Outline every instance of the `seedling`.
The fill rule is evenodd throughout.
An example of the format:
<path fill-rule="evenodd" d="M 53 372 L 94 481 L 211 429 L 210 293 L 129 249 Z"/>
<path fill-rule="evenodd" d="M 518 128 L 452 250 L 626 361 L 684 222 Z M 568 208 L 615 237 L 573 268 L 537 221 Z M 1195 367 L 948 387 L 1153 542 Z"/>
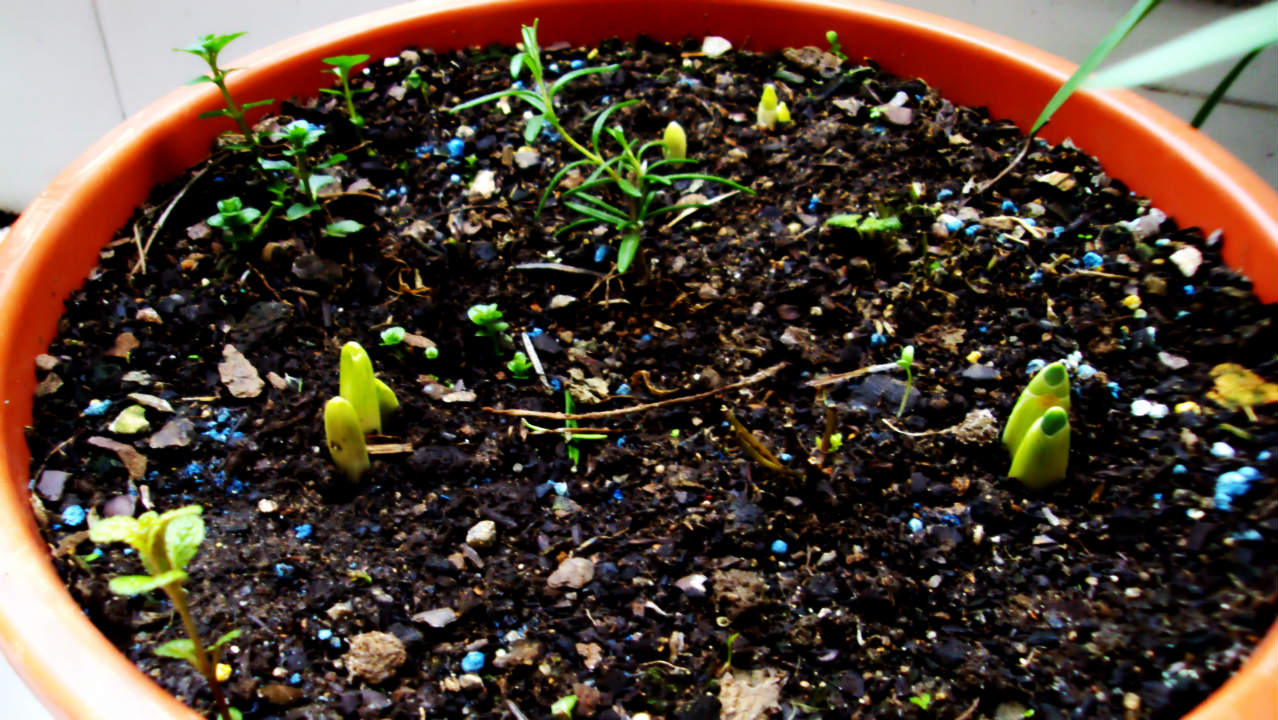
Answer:
<path fill-rule="evenodd" d="M 914 360 L 915 350 L 913 345 L 908 345 L 902 349 L 899 359 L 896 362 L 899 367 L 905 371 L 907 375 L 907 379 L 901 401 L 896 413 L 898 418 L 904 413 L 910 393 L 912 389 L 914 382 L 912 371 L 912 365 Z"/>
<path fill-rule="evenodd" d="M 218 213 L 206 219 L 206 224 L 222 231 L 223 236 L 231 245 L 233 249 L 238 249 L 240 244 L 250 242 L 256 238 L 273 212 L 275 207 L 270 208 L 265 215 L 255 208 L 245 207 L 239 197 L 233 196 L 217 202 Z"/>
<path fill-rule="evenodd" d="M 375 377 L 371 361 L 365 350 L 357 343 L 352 341 L 345 344 L 341 350 L 339 373 L 339 394 L 351 404 L 357 415 L 362 432 L 369 434 L 381 434 L 383 416 L 399 408 L 399 403 L 393 391 L 382 381 Z"/>
<path fill-rule="evenodd" d="M 1068 373 L 1061 361 L 1043 367 L 1030 381 L 1013 408 L 1003 432 L 1002 439 L 1012 458 L 1012 464 L 1008 474 L 1033 489 L 1044 489 L 1064 478 L 1068 462 L 1069 440 L 1068 410 L 1070 406 Z"/>
<path fill-rule="evenodd" d="M 336 75 L 341 82 L 341 89 L 321 88 L 320 92 L 341 97 L 345 102 L 349 118 L 352 123 L 361 134 L 366 121 L 358 112 L 354 103 L 354 95 L 371 92 L 370 88 L 352 88 L 350 84 L 351 72 L 355 66 L 368 60 L 369 54 L 358 54 L 329 57 L 322 60 L 325 64 L 334 66 L 324 71 Z"/>
<path fill-rule="evenodd" d="M 407 88 L 420 92 L 424 103 L 429 104 L 429 86 L 425 79 L 419 72 L 417 68 L 413 68 L 406 77 L 404 83 Z"/>
<path fill-rule="evenodd" d="M 759 103 L 756 110 L 756 125 L 773 131 L 778 123 L 789 123 L 791 119 L 789 110 L 784 102 L 778 102 L 775 85 L 769 83 L 764 85 Z"/>
<path fill-rule="evenodd" d="M 687 139 L 685 131 L 678 122 L 672 121 L 667 125 L 663 135 L 663 154 L 666 159 L 678 161 L 685 160 L 687 156 Z"/>
<path fill-rule="evenodd" d="M 874 214 L 864 215 L 857 213 L 853 214 L 837 214 L 829 217 L 824 224 L 831 227 L 851 229 L 866 238 L 877 238 L 894 236 L 900 232 L 902 225 L 898 216 L 880 217 Z"/>
<path fill-rule="evenodd" d="M 1052 486 L 1065 477 L 1067 468 L 1070 439 L 1070 430 L 1067 411 L 1059 406 L 1053 406 L 1035 421 L 1023 438 L 1013 455 L 1008 475 L 1019 480 L 1032 490 L 1041 490 Z"/>
<path fill-rule="evenodd" d="M 514 378 L 522 380 L 526 380 L 530 378 L 530 373 L 534 367 L 527 354 L 522 351 L 517 351 L 512 359 L 507 362 L 506 366 Z"/>
<path fill-rule="evenodd" d="M 573 473 L 577 471 L 580 460 L 580 448 L 576 445 L 576 440 L 605 440 L 609 438 L 606 434 L 595 432 L 574 432 L 579 425 L 577 420 L 565 420 L 563 428 L 558 430 L 535 425 L 523 419 L 523 425 L 527 428 L 536 432 L 546 434 L 559 432 L 563 437 L 567 455 L 572 464 Z M 564 390 L 564 413 L 570 415 L 575 412 L 575 404 L 569 391 Z"/>
<path fill-rule="evenodd" d="M 828 52 L 836 57 L 841 61 L 846 61 L 847 57 L 842 51 L 837 32 L 833 30 L 830 30 L 825 33 L 825 37 L 829 46 Z"/>
<path fill-rule="evenodd" d="M 397 326 L 393 326 L 385 329 L 380 333 L 380 344 L 383 346 L 394 346 L 402 343 L 407 333 L 403 327 Z"/>
<path fill-rule="evenodd" d="M 340 153 L 332 155 L 328 160 L 312 165 L 308 158 L 308 152 L 324 134 L 325 130 L 299 118 L 270 136 L 272 141 L 286 143 L 280 153 L 292 161 L 263 158 L 259 158 L 259 163 L 263 169 L 270 171 L 288 171 L 293 175 L 298 192 L 305 201 L 293 203 L 285 212 L 285 219 L 292 221 L 305 216 L 318 209 L 317 190 L 335 181 L 334 176 L 313 172 L 346 160 L 346 156 Z"/>
<path fill-rule="evenodd" d="M 649 163 L 643 156 L 657 147 L 668 148 L 665 140 L 642 143 L 628 138 L 619 126 L 607 127 L 608 119 L 618 110 L 637 104 L 637 99 L 609 105 L 597 114 L 592 127 L 589 147 L 575 139 L 562 125 L 555 111 L 555 95 L 570 82 L 587 75 L 616 71 L 617 65 L 579 68 L 564 74 L 549 84 L 545 77 L 534 21 L 533 26 L 522 26 L 523 50 L 511 58 L 511 77 L 517 79 L 525 69 L 531 74 L 533 90 L 519 86 L 482 96 L 452 107 L 453 112 L 510 97 L 524 101 L 534 109 L 524 128 L 524 139 L 531 144 L 545 127 L 549 127 L 582 157 L 566 164 L 552 177 L 537 206 L 538 217 L 552 192 L 569 173 L 582 168 L 591 169 L 585 180 L 562 194 L 563 205 L 582 217 L 558 229 L 555 235 L 580 227 L 602 223 L 614 227 L 621 237 L 617 255 L 617 272 L 626 273 L 637 253 L 646 222 L 657 215 L 702 206 L 698 204 L 678 204 L 653 207 L 662 191 L 680 180 L 702 180 L 721 184 L 752 194 L 748 188 L 722 177 L 698 173 L 670 173 L 662 169 L 675 164 L 693 162 L 687 158 L 665 158 Z M 618 147 L 614 155 L 606 155 L 600 145 L 603 138 L 611 138 Z M 611 201 L 602 196 L 609 191 L 614 197 Z"/>
<path fill-rule="evenodd" d="M 257 107 L 273 104 L 273 99 L 260 100 L 238 105 L 231 95 L 225 81 L 226 76 L 235 68 L 221 68 L 218 64 L 218 55 L 230 42 L 246 33 L 240 32 L 225 35 L 208 34 L 201 37 L 193 44 L 173 50 L 191 54 L 204 59 L 210 70 L 210 74 L 198 76 L 186 84 L 191 85 L 208 82 L 215 84 L 221 93 L 225 105 L 223 109 L 200 113 L 199 118 L 220 117 L 229 117 L 235 122 L 248 143 L 238 147 L 243 149 L 260 148 L 259 140 L 250 129 L 244 116 L 244 111 Z"/>
<path fill-rule="evenodd" d="M 550 710 L 552 717 L 558 720 L 570 720 L 578 701 L 577 695 L 567 695 L 556 700 L 551 706 Z"/>
<path fill-rule="evenodd" d="M 222 646 L 240 636 L 240 630 L 233 630 L 223 635 L 210 645 L 205 646 L 190 611 L 183 582 L 189 577 L 185 568 L 196 554 L 205 537 L 205 525 L 200 515 L 203 509 L 196 504 L 158 513 L 149 510 L 136 518 L 128 516 L 114 516 L 91 523 L 89 535 L 91 541 L 100 545 L 123 542 L 136 551 L 147 574 L 118 576 L 109 580 L 109 589 L 117 595 L 134 596 L 160 589 L 168 596 L 181 620 L 188 637 L 169 641 L 156 648 L 154 652 L 159 656 L 186 660 L 203 675 L 211 690 L 218 713 L 223 720 L 240 720 L 240 713 L 227 705 L 218 677 L 218 657 Z"/>
<path fill-rule="evenodd" d="M 352 483 L 357 482 L 371 467 L 364 434 L 360 426 L 358 415 L 352 403 L 340 396 L 329 399 L 325 406 L 324 418 L 327 447 L 334 462 L 343 472 Z"/>
<path fill-rule="evenodd" d="M 328 225 L 323 229 L 322 234 L 328 237 L 343 238 L 360 231 L 364 228 L 364 225 L 354 220 L 345 219 L 333 222 Z"/>
<path fill-rule="evenodd" d="M 467 309 L 467 315 L 471 322 L 480 328 L 474 333 L 478 337 L 489 338 L 492 342 L 495 350 L 500 354 L 505 347 L 513 346 L 513 342 L 506 333 L 509 324 L 501 319 L 503 315 L 494 302 L 490 304 L 477 304 Z"/>

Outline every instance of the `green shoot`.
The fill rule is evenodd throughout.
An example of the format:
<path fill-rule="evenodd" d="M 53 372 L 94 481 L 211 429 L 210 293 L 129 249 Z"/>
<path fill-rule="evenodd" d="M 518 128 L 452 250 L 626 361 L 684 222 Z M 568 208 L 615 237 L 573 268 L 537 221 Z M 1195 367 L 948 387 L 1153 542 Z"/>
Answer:
<path fill-rule="evenodd" d="M 913 387 L 914 379 L 912 372 L 912 366 L 915 354 L 915 350 L 913 345 L 908 345 L 902 349 L 899 359 L 896 362 L 898 366 L 906 372 L 907 378 L 901 401 L 896 413 L 898 418 L 904 413 L 910 393 Z"/>
<path fill-rule="evenodd" d="M 206 219 L 206 224 L 222 231 L 223 237 L 234 249 L 238 249 L 239 245 L 250 242 L 256 238 L 273 212 L 274 208 L 269 209 L 265 216 L 257 209 L 250 207 L 244 207 L 240 198 L 233 196 L 217 202 L 218 213 Z"/>
<path fill-rule="evenodd" d="M 580 449 L 576 444 L 576 440 L 593 440 L 597 441 L 609 439 L 606 434 L 594 432 L 575 432 L 574 430 L 579 427 L 577 420 L 565 420 L 564 427 L 560 429 L 545 428 L 533 424 L 523 419 L 523 425 L 530 430 L 543 434 L 560 433 L 564 439 L 567 455 L 572 464 L 573 473 L 577 471 L 580 459 Z M 568 390 L 564 390 L 564 413 L 571 415 L 575 410 L 575 404 Z"/>
<path fill-rule="evenodd" d="M 160 656 L 186 660 L 203 675 L 211 690 L 218 713 L 223 720 L 234 720 L 240 714 L 227 705 L 218 680 L 218 657 L 221 646 L 241 635 L 239 629 L 229 632 L 207 647 L 201 638 L 189 608 L 183 583 L 188 577 L 186 567 L 196 554 L 205 537 L 205 525 L 200 515 L 203 509 L 196 504 L 159 513 L 148 511 L 136 518 L 128 516 L 115 516 L 93 522 L 89 532 L 90 541 L 100 545 L 123 541 L 137 552 L 147 574 L 119 576 L 110 579 L 109 589 L 117 595 L 134 596 L 161 589 L 170 599 L 185 628 L 187 638 L 170 641 L 156 648 L 155 653 Z"/>
<path fill-rule="evenodd" d="M 325 130 L 299 118 L 270 136 L 272 141 L 285 143 L 280 153 L 292 161 L 260 158 L 259 163 L 264 170 L 291 172 L 296 183 L 297 190 L 306 202 L 295 202 L 286 210 L 285 219 L 292 221 L 305 216 L 318 209 L 317 190 L 336 181 L 333 176 L 314 172 L 314 170 L 329 167 L 346 159 L 345 154 L 335 154 L 325 161 L 312 166 L 308 158 L 308 152 L 324 134 Z"/>
<path fill-rule="evenodd" d="M 931 694 L 926 692 L 919 695 L 910 697 L 908 700 L 923 710 L 928 710 L 933 700 Z"/>
<path fill-rule="evenodd" d="M 511 346 L 514 342 L 505 334 L 510 324 L 500 319 L 504 316 L 495 303 L 490 304 L 477 304 L 467 309 L 467 315 L 471 322 L 480 327 L 474 334 L 478 337 L 489 338 L 492 342 L 495 350 L 500 354 L 505 347 Z"/>
<path fill-rule="evenodd" d="M 425 104 L 429 106 L 429 86 L 425 79 L 419 72 L 417 68 L 413 68 L 406 77 L 404 83 L 408 89 L 419 91 Z"/>
<path fill-rule="evenodd" d="M 551 193 L 571 171 L 587 168 L 591 172 L 583 182 L 564 192 L 561 198 L 565 207 L 582 217 L 558 229 L 556 235 L 576 228 L 601 224 L 612 226 L 621 236 L 617 258 L 617 272 L 625 273 L 632 263 L 642 240 L 645 223 L 657 215 L 702 206 L 691 204 L 654 205 L 662 193 L 677 181 L 698 179 L 721 184 L 752 194 L 751 190 L 728 179 L 708 174 L 667 172 L 666 167 L 692 161 L 688 159 L 665 158 L 649 163 L 643 156 L 658 147 L 667 148 L 666 140 L 643 142 L 628 138 L 621 127 L 606 125 L 613 112 L 639 103 L 633 100 L 610 105 L 598 113 L 592 127 L 589 147 L 566 131 L 555 112 L 555 96 L 567 84 L 586 75 L 616 71 L 617 65 L 579 68 L 565 73 L 550 83 L 545 76 L 537 36 L 537 21 L 532 25 L 522 27 L 523 50 L 511 58 L 511 77 L 518 78 L 526 69 L 532 77 L 532 90 L 514 87 L 467 101 L 452 108 L 453 112 L 510 97 L 521 100 L 534 109 L 523 130 L 525 141 L 532 143 L 544 127 L 552 129 L 580 155 L 580 159 L 567 163 L 554 175 L 543 193 L 537 209 L 538 216 Z M 618 146 L 613 155 L 608 156 L 600 146 L 603 139 L 610 139 Z"/>
<path fill-rule="evenodd" d="M 531 371 L 534 367 L 527 354 L 522 351 L 517 351 L 512 359 L 507 362 L 506 366 L 514 378 L 522 380 L 529 379 Z"/>
<path fill-rule="evenodd" d="M 575 695 L 568 695 L 558 699 L 551 705 L 550 710 L 551 716 L 557 720 L 570 720 L 572 716 L 579 698 Z"/>
<path fill-rule="evenodd" d="M 829 217 L 824 224 L 831 227 L 851 229 L 868 238 L 887 237 L 893 236 L 900 232 L 902 226 L 898 216 L 880 217 L 873 214 L 863 216 L 860 212 L 852 214 L 837 214 Z"/>
<path fill-rule="evenodd" d="M 841 61 L 846 61 L 847 57 L 842 51 L 842 47 L 839 41 L 837 31 L 830 30 L 825 33 L 825 37 L 829 46 L 828 52 L 836 57 Z"/>
<path fill-rule="evenodd" d="M 259 141 L 249 127 L 244 116 L 244 111 L 256 107 L 269 105 L 275 101 L 271 99 L 256 101 L 238 105 L 231 95 L 225 81 L 226 76 L 235 68 L 221 68 L 218 64 L 218 55 L 230 42 L 246 33 L 239 32 L 225 35 L 206 34 L 190 45 L 180 48 L 174 48 L 174 51 L 185 52 L 199 57 L 205 61 L 210 70 L 210 74 L 198 76 L 187 83 L 191 85 L 208 82 L 216 85 L 221 93 L 225 105 L 223 109 L 201 113 L 199 117 L 229 117 L 236 123 L 248 144 L 240 147 L 247 149 L 260 147 Z"/>
<path fill-rule="evenodd" d="M 663 151 L 664 157 L 668 160 L 681 161 L 687 159 L 687 139 L 685 131 L 678 122 L 672 121 L 667 126 L 663 135 L 664 147 Z"/>
<path fill-rule="evenodd" d="M 352 483 L 357 482 L 371 467 L 364 434 L 360 426 L 359 417 L 352 403 L 340 396 L 329 399 L 325 406 L 324 416 L 326 443 L 333 461 Z"/>
<path fill-rule="evenodd" d="M 724 662 L 720 668 L 718 674 L 722 675 L 731 671 L 733 667 L 733 651 L 736 640 L 740 637 L 740 633 L 731 633 L 726 641 L 726 657 Z"/>
<path fill-rule="evenodd" d="M 360 231 L 364 228 L 363 224 L 353 220 L 346 219 L 331 223 L 322 230 L 322 234 L 328 237 L 343 238 Z"/>
<path fill-rule="evenodd" d="M 1008 475 L 1019 480 L 1030 489 L 1042 490 L 1052 486 L 1065 477 L 1067 468 L 1070 439 L 1070 430 L 1067 411 L 1061 406 L 1052 406 L 1037 419 L 1029 429 L 1014 452 Z"/>
<path fill-rule="evenodd" d="M 760 100 L 756 110 L 756 125 L 760 126 L 772 131 L 778 123 L 789 123 L 791 120 L 788 108 L 784 102 L 778 102 L 775 85 L 769 83 L 764 85 Z"/>
<path fill-rule="evenodd" d="M 403 327 L 397 326 L 385 328 L 380 334 L 380 346 L 393 346 L 398 345 L 403 342 L 406 335 L 406 331 Z"/>
<path fill-rule="evenodd" d="M 398 400 L 387 385 L 375 377 L 371 361 L 365 350 L 354 341 L 345 343 L 341 352 L 339 374 L 339 394 L 351 404 L 357 415 L 362 432 L 369 434 L 381 434 L 383 416 L 398 408 Z"/>
<path fill-rule="evenodd" d="M 1052 407 L 1059 406 L 1068 411 L 1070 404 L 1068 373 L 1063 362 L 1054 362 L 1041 369 L 1030 381 L 1019 397 L 1010 414 L 1002 435 L 1002 441 L 1010 453 L 1015 456 L 1022 441 L 1034 423 Z"/>
<path fill-rule="evenodd" d="M 371 92 L 370 88 L 352 88 L 350 84 L 351 72 L 355 66 L 368 60 L 370 55 L 364 54 L 328 57 L 321 60 L 326 64 L 334 66 L 323 71 L 336 75 L 340 81 L 341 89 L 321 88 L 320 92 L 335 95 L 344 99 L 351 124 L 361 133 L 366 121 L 355 108 L 354 99 L 355 94 Z"/>

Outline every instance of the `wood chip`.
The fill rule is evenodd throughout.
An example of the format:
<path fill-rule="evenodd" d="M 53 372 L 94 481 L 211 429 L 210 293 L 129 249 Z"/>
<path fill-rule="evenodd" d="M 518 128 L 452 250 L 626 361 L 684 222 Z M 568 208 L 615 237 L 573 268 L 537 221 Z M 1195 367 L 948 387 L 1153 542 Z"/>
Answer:
<path fill-rule="evenodd" d="M 105 352 L 105 355 L 128 360 L 132 350 L 138 347 L 140 343 L 132 333 L 125 332 L 117 336 L 113 347 Z"/>
<path fill-rule="evenodd" d="M 104 449 L 115 452 L 128 471 L 130 479 L 135 481 L 140 480 L 145 476 L 147 465 L 147 458 L 131 446 L 111 439 L 99 436 L 88 437 L 88 444 Z"/>
<path fill-rule="evenodd" d="M 259 396 L 265 384 L 255 367 L 232 345 L 227 344 L 223 349 L 224 361 L 218 364 L 219 373 L 222 381 L 233 396 L 237 398 L 250 398 Z"/>

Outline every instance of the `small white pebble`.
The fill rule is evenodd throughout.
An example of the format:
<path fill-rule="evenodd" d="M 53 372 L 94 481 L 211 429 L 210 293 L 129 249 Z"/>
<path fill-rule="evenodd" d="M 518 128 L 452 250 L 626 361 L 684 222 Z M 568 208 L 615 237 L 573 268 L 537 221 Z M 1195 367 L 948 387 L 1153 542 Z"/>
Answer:
<path fill-rule="evenodd" d="M 1152 408 L 1152 403 L 1149 401 L 1142 398 L 1136 400 L 1131 403 L 1130 411 L 1133 416 L 1142 417 L 1149 415 Z"/>
<path fill-rule="evenodd" d="M 258 510 L 263 513 L 273 513 L 278 509 L 278 505 L 275 501 L 268 499 L 261 499 L 258 504 Z"/>
<path fill-rule="evenodd" d="M 1185 246 L 1172 253 L 1169 258 L 1178 268 L 1185 277 L 1191 277 L 1196 273 L 1203 261 L 1203 255 L 1199 250 L 1191 246 Z"/>
<path fill-rule="evenodd" d="M 702 51 L 708 58 L 716 58 L 721 56 L 732 49 L 732 43 L 725 38 L 717 36 L 708 36 L 704 38 L 702 46 Z"/>
<path fill-rule="evenodd" d="M 1210 451 L 1213 456 L 1220 458 L 1232 458 L 1235 456 L 1236 452 L 1232 446 L 1222 441 L 1220 441 L 1213 444 Z"/>
<path fill-rule="evenodd" d="M 1124 591 L 1124 595 L 1128 598 L 1133 598 L 1131 599 L 1139 598 L 1142 594 L 1141 589 L 1136 587 L 1129 587 Z"/>
<path fill-rule="evenodd" d="M 1150 417 L 1156 419 L 1161 419 L 1165 417 L 1169 414 L 1169 408 L 1164 404 L 1155 402 L 1150 404 L 1149 415 Z"/>

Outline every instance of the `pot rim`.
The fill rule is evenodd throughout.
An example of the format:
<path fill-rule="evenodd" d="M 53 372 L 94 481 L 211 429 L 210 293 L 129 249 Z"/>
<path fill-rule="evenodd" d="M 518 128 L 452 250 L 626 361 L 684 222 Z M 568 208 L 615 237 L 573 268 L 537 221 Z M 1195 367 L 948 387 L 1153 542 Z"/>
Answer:
<path fill-rule="evenodd" d="M 85 151 L 32 202 L 0 245 L 0 549 L 0 646 L 16 670 L 57 718 L 196 718 L 200 717 L 138 671 L 86 618 L 52 568 L 28 504 L 29 458 L 22 429 L 30 422 L 35 377 L 31 359 L 48 347 L 65 297 L 82 283 L 103 245 L 157 182 L 169 179 L 208 155 L 209 142 L 230 122 L 195 121 L 195 114 L 221 105 L 215 87 L 204 85 L 177 89 L 138 112 Z M 598 0 L 443 0 L 390 7 L 298 35 L 238 59 L 228 83 L 240 99 L 311 94 L 328 78 L 317 71 L 322 56 L 366 51 L 375 57 L 397 54 L 405 45 L 439 48 L 513 41 L 519 23 L 541 17 L 543 34 L 581 44 L 612 36 L 633 37 L 641 24 L 657 39 L 676 41 L 687 35 L 719 34 L 758 50 L 820 41 L 826 29 L 837 30 L 846 49 L 875 58 L 889 72 L 922 77 L 956 103 L 986 105 L 995 117 L 1009 117 L 1024 128 L 1075 66 L 1038 49 L 958 21 L 873 0 L 616 0 L 614 12 L 599 13 Z M 1081 148 L 1104 159 L 1105 168 L 1186 225 L 1222 222 L 1227 262 L 1251 272 L 1258 296 L 1272 302 L 1278 295 L 1278 194 L 1235 158 L 1171 114 L 1128 91 L 1087 91 L 1073 97 L 1040 135 L 1054 143 L 1071 134 Z M 1278 626 L 1275 622 L 1243 668 L 1186 718 L 1205 720 L 1264 717 L 1278 692 Z"/>

